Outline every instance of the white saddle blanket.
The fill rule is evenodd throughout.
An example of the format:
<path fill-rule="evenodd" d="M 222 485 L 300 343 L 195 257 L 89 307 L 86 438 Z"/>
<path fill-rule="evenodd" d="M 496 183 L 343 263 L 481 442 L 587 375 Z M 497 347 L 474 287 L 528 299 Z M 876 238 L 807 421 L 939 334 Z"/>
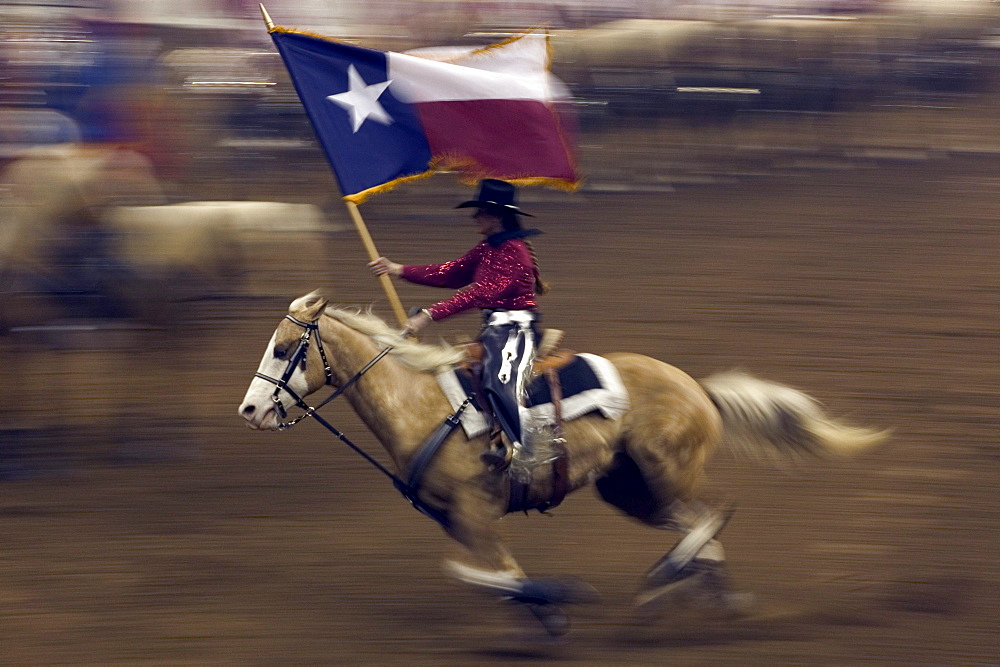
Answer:
<path fill-rule="evenodd" d="M 606 358 L 591 354 L 581 353 L 576 355 L 576 359 L 559 372 L 563 391 L 562 417 L 565 422 L 593 412 L 599 412 L 606 419 L 619 419 L 629 408 L 628 394 L 614 365 Z M 533 418 L 542 423 L 554 422 L 554 407 L 548 398 L 547 381 L 544 377 L 536 377 L 531 384 L 527 406 Z M 464 401 L 471 390 L 468 378 L 460 377 L 459 372 L 453 369 L 437 375 L 438 383 L 455 411 Z M 489 418 L 481 413 L 473 404 L 462 413 L 462 426 L 468 438 L 474 438 L 489 431 Z"/>

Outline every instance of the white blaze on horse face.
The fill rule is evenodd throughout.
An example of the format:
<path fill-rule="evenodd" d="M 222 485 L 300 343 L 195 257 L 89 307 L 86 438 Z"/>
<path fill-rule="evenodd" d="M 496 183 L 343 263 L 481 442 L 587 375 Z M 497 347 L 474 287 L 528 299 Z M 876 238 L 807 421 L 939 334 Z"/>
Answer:
<path fill-rule="evenodd" d="M 278 430 L 281 419 L 276 410 L 272 398 L 276 385 L 259 377 L 254 377 L 239 408 L 239 413 L 247 422 L 249 427 L 256 430 Z M 285 358 L 277 358 L 274 354 L 277 330 L 272 336 L 265 350 L 257 372 L 272 378 L 280 379 L 286 370 L 290 355 L 294 353 L 294 345 L 289 351 Z M 307 392 L 307 384 L 304 373 L 297 368 L 287 384 L 300 396 L 305 396 Z M 294 400 L 283 390 L 278 396 L 287 408 L 292 407 Z"/>

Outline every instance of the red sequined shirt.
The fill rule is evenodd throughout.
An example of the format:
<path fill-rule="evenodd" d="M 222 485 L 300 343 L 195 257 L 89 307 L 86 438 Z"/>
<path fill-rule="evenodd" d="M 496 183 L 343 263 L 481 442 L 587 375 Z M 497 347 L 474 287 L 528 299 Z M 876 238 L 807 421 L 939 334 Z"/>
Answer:
<path fill-rule="evenodd" d="M 454 314 L 473 308 L 487 309 L 532 310 L 537 309 L 537 301 L 534 289 L 536 276 L 534 263 L 527 245 L 519 239 L 506 239 L 494 248 L 488 241 L 484 241 L 474 247 L 462 257 L 442 264 L 428 265 L 405 265 L 402 270 L 401 277 L 413 283 L 444 288 L 462 288 L 455 295 L 428 308 L 433 320 L 438 321 Z"/>

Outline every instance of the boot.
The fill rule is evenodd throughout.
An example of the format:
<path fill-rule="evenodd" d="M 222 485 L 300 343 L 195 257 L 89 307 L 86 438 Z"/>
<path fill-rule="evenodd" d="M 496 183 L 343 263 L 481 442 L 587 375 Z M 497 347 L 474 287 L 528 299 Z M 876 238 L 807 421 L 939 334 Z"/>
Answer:
<path fill-rule="evenodd" d="M 510 465 L 513 453 L 512 448 L 506 445 L 502 436 L 502 431 L 498 429 L 490 434 L 490 447 L 479 456 L 488 469 L 494 472 L 501 472 L 507 469 Z"/>

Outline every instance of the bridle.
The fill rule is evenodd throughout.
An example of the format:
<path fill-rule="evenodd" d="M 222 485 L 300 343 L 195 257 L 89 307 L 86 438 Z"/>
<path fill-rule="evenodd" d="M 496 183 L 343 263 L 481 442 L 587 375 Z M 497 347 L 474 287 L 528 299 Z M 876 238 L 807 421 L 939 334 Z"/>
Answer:
<path fill-rule="evenodd" d="M 283 390 L 295 400 L 295 405 L 304 410 L 303 414 L 286 423 L 280 422 L 277 430 L 286 430 L 311 415 L 330 429 L 336 431 L 315 414 L 317 410 L 341 395 L 393 349 L 391 346 L 385 348 L 375 357 L 343 384 L 338 387 L 334 382 L 332 370 L 323 345 L 322 336 L 316 335 L 316 341 L 324 367 L 325 379 L 324 386 L 331 386 L 335 388 L 334 392 L 315 407 L 310 406 L 287 385 L 300 362 L 304 360 L 308 350 L 312 333 L 318 330 L 318 318 L 310 322 L 303 322 L 289 314 L 284 318 L 305 329 L 299 339 L 299 343 L 280 379 L 276 379 L 257 371 L 254 376 L 275 384 L 275 389 L 271 397 L 276 411 L 283 420 L 287 415 L 287 411 L 280 398 L 280 392 Z"/>
<path fill-rule="evenodd" d="M 446 528 L 448 524 L 447 514 L 425 503 L 418 497 L 418 486 L 424 469 L 436 452 L 436 448 L 422 450 L 408 481 L 402 480 L 349 439 L 346 435 L 315 412 L 342 394 L 394 348 L 387 347 L 339 387 L 335 384 L 332 371 L 323 346 L 322 336 L 317 334 L 316 341 L 324 367 L 326 378 L 325 385 L 335 387 L 335 391 L 314 408 L 310 406 L 287 385 L 299 364 L 305 359 L 313 332 L 318 330 L 318 319 L 306 323 L 288 314 L 284 318 L 303 328 L 298 345 L 280 379 L 273 378 L 258 371 L 255 376 L 276 385 L 271 400 L 282 419 L 287 416 L 287 411 L 280 399 L 280 392 L 284 389 L 295 401 L 295 405 L 304 410 L 303 414 L 286 423 L 279 423 L 278 430 L 286 430 L 308 417 L 312 417 L 329 431 L 391 480 L 396 488 L 407 498 L 416 509 Z M 461 413 L 473 400 L 470 395 L 457 411 L 448 417 L 446 422 L 453 429 L 458 426 Z"/>
<path fill-rule="evenodd" d="M 298 365 L 305 361 L 310 344 L 312 333 L 318 330 L 318 319 L 310 322 L 304 322 L 290 315 L 285 315 L 286 319 L 303 328 L 298 345 L 288 362 L 285 370 L 280 379 L 276 379 L 260 372 L 255 372 L 255 376 L 276 385 L 271 399 L 275 409 L 282 419 L 286 418 L 288 413 L 280 398 L 280 394 L 282 390 L 289 394 L 295 402 L 296 406 L 304 409 L 305 413 L 287 423 L 279 423 L 279 431 L 289 428 L 313 413 L 317 408 L 310 407 L 288 384 Z M 316 340 L 323 364 L 326 379 L 325 386 L 334 386 L 332 370 L 326 355 L 321 336 L 317 335 Z"/>

